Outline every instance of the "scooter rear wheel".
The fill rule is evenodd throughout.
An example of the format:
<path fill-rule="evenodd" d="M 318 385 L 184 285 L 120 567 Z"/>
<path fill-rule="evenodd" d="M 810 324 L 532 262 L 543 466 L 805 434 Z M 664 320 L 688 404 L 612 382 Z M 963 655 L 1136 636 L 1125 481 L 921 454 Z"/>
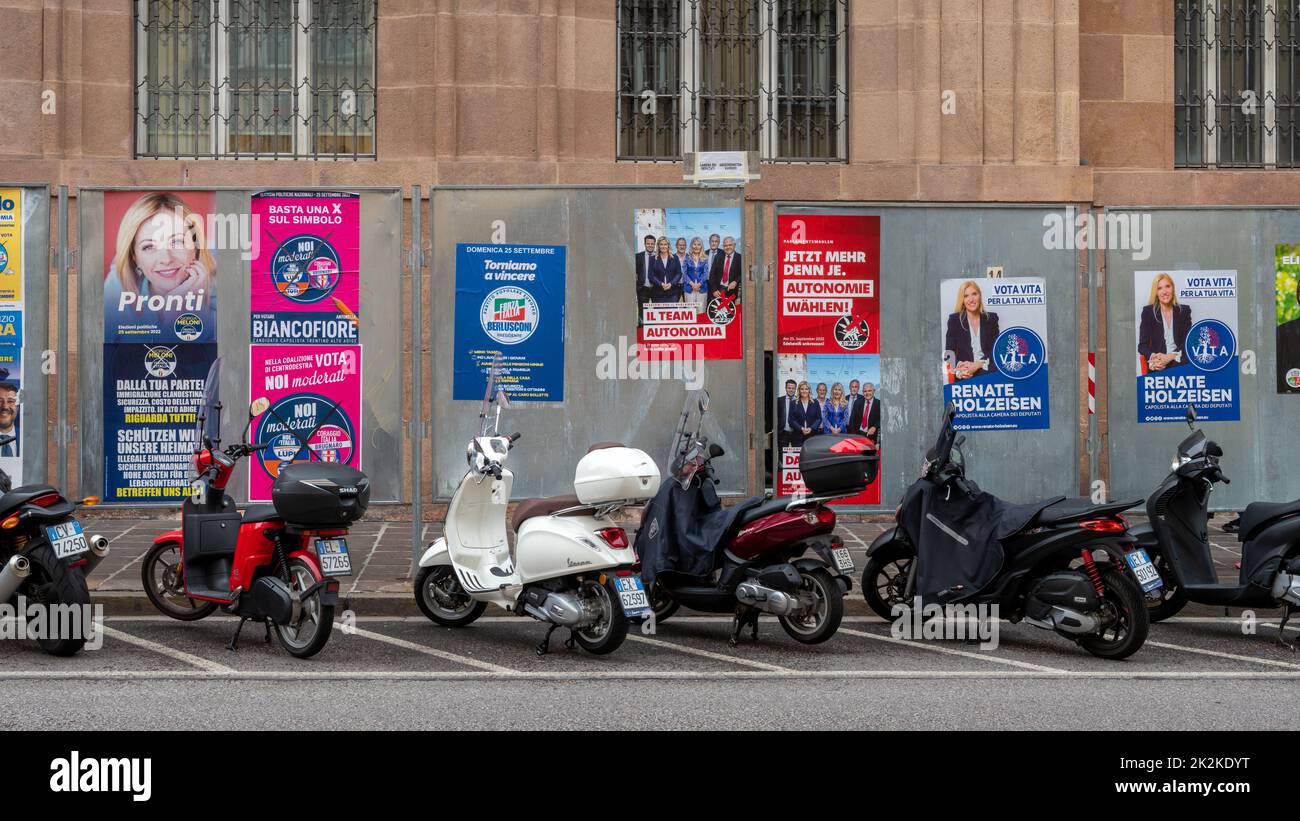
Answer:
<path fill-rule="evenodd" d="M 183 576 L 182 545 L 174 540 L 155 544 L 146 554 L 141 565 L 141 578 L 144 591 L 149 601 L 163 614 L 180 621 L 193 621 L 203 619 L 216 611 L 219 604 L 194 599 L 187 596 Z"/>
<path fill-rule="evenodd" d="M 42 543 L 26 554 L 32 565 L 31 575 L 22 589 L 31 604 L 86 607 L 91 603 L 86 582 L 81 570 L 69 566 L 68 562 L 58 558 L 53 549 L 48 543 Z M 73 656 L 82 649 L 86 642 L 85 638 L 50 636 L 36 640 L 46 654 L 63 657 Z"/>
<path fill-rule="evenodd" d="M 590 580 L 582 583 L 582 592 L 585 597 L 595 597 L 602 611 L 600 620 L 594 624 L 573 631 L 573 637 L 580 646 L 593 654 L 600 655 L 612 653 L 624 643 L 629 629 L 629 621 L 624 612 L 617 593 L 613 587 L 613 582 L 608 580 L 604 585 Z"/>
<path fill-rule="evenodd" d="M 486 603 L 474 600 L 463 590 L 452 568 L 446 565 L 422 568 L 415 580 L 414 589 L 417 604 L 424 615 L 437 624 L 448 627 L 461 627 L 469 625 L 480 617 L 487 607 Z"/>
<path fill-rule="evenodd" d="M 1080 637 L 1077 642 L 1089 652 L 1100 658 L 1115 660 L 1126 658 L 1141 648 L 1149 632 L 1149 619 L 1144 596 L 1139 585 L 1133 579 L 1111 567 L 1100 567 L 1107 606 L 1113 608 L 1118 621 L 1102 635 L 1089 635 Z"/>
<path fill-rule="evenodd" d="M 777 617 L 783 628 L 794 639 L 804 644 L 819 644 L 831 638 L 839 628 L 843 615 L 843 589 L 831 574 L 823 569 L 801 572 L 803 590 L 812 594 L 812 607 L 806 615 L 800 618 L 785 616 Z"/>
<path fill-rule="evenodd" d="M 321 651 L 329 640 L 332 630 L 335 606 L 321 604 L 321 595 L 319 591 L 303 603 L 296 619 L 288 625 L 273 625 L 280 644 L 292 655 L 303 659 L 313 657 Z M 301 558 L 289 559 L 290 587 L 296 595 L 309 588 L 319 580 L 314 568 Z"/>

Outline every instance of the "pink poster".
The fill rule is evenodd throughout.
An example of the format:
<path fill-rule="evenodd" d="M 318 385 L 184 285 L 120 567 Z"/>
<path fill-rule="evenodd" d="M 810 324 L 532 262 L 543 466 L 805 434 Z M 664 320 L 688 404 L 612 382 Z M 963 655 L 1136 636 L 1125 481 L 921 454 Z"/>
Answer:
<path fill-rule="evenodd" d="M 358 342 L 359 290 L 359 194 L 311 191 L 278 191 L 255 194 L 251 200 L 254 236 L 250 296 L 252 344 L 354 344 Z"/>
<path fill-rule="evenodd" d="M 265 396 L 270 402 L 270 408 L 251 422 L 250 441 L 271 445 L 250 458 L 249 501 L 270 502 L 272 485 L 283 464 L 304 461 L 338 462 L 361 470 L 361 410 L 362 350 L 360 345 L 251 345 L 249 373 L 254 375 L 249 401 Z"/>

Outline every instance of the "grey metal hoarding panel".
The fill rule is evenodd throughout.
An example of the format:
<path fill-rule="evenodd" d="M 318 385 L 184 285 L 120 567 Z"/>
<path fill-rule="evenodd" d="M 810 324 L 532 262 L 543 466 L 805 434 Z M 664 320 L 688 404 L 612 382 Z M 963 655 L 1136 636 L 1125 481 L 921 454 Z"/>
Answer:
<path fill-rule="evenodd" d="M 885 205 L 813 206 L 778 204 L 776 213 L 880 215 L 881 386 L 878 392 L 883 408 L 881 511 L 892 511 L 916 475 L 925 452 L 934 444 L 944 404 L 941 374 L 942 322 L 939 300 L 940 282 L 953 278 L 984 279 L 987 266 L 1003 266 L 1005 277 L 1043 276 L 1048 290 L 1048 359 L 1051 363 L 1050 428 L 1043 430 L 970 432 L 965 445 L 970 477 L 986 490 L 1011 501 L 1077 494 L 1079 479 L 1079 392 L 1077 251 L 1046 247 L 1044 217 L 1050 213 L 1065 217 L 1064 206 Z"/>
<path fill-rule="evenodd" d="M 1241 421 L 1201 423 L 1206 435 L 1224 446 L 1223 469 L 1233 484 L 1217 486 L 1210 503 L 1213 509 L 1238 509 L 1255 500 L 1288 500 L 1300 496 L 1300 471 L 1297 467 L 1296 430 L 1300 429 L 1300 397 L 1277 395 L 1274 378 L 1276 355 L 1274 310 L 1275 244 L 1300 242 L 1300 209 L 1262 208 L 1133 209 L 1111 208 L 1106 213 L 1151 217 L 1149 260 L 1135 260 L 1130 250 L 1106 250 L 1107 348 L 1110 495 L 1114 498 L 1147 497 L 1167 474 L 1178 443 L 1188 434 L 1182 423 L 1136 423 L 1134 271 L 1234 269 L 1238 274 L 1238 349 L 1256 354 L 1256 373 L 1241 373 Z"/>
<path fill-rule="evenodd" d="M 431 386 L 435 497 L 449 498 L 465 471 L 465 445 L 477 427 L 478 401 L 452 401 L 456 244 L 490 242 L 495 220 L 504 222 L 508 244 L 566 244 L 565 402 L 561 403 L 518 403 L 503 415 L 503 427 L 526 435 L 511 458 L 515 498 L 572 493 L 573 468 L 592 442 L 616 440 L 645 450 L 663 467 L 686 392 L 680 380 L 605 380 L 597 377 L 598 346 L 611 345 L 614 352 L 627 351 L 636 340 L 636 301 L 632 286 L 633 224 L 635 208 L 743 207 L 737 190 L 699 190 L 690 187 L 539 188 L 460 188 L 431 190 L 431 314 L 435 380 Z M 706 362 L 706 382 L 712 398 L 712 435 L 729 453 L 716 463 L 723 493 L 742 493 L 746 485 L 746 395 L 749 379 L 745 360 Z"/>
<path fill-rule="evenodd" d="M 17 186 L 22 190 L 22 239 L 21 260 L 23 280 L 23 350 L 22 354 L 21 439 L 20 446 L 24 485 L 48 482 L 47 451 L 49 410 L 48 387 L 55 373 L 43 373 L 45 353 L 48 348 L 50 265 L 50 190 L 48 186 L 28 187 Z M 63 363 L 55 361 L 55 367 L 62 367 Z"/>

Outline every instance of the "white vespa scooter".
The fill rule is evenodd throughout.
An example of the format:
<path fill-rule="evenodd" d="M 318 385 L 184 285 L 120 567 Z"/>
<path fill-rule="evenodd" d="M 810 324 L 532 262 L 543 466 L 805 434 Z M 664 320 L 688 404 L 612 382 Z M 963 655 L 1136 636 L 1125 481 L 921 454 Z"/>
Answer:
<path fill-rule="evenodd" d="M 595 654 L 610 654 L 625 641 L 631 619 L 647 618 L 652 610 L 637 570 L 632 569 L 638 560 L 624 531 L 610 516 L 624 506 L 641 505 L 654 496 L 660 484 L 659 468 L 645 452 L 619 445 L 595 444 L 576 466 L 575 495 L 521 500 L 509 525 L 516 535 L 513 551 L 508 544 L 506 514 L 514 475 L 503 466 L 520 435 L 497 435 L 501 409 L 510 407 L 503 391 L 493 394 L 497 368 L 493 366 L 480 414 L 480 429 L 466 451 L 469 468 L 452 498 L 445 524 L 445 536 L 436 540 L 423 554 L 413 590 L 419 607 L 433 622 L 450 627 L 469 626 L 491 602 L 517 615 L 527 615 L 552 625 L 537 649 L 539 656 L 548 652 L 551 633 L 563 626 L 571 631 L 566 647 L 578 645 Z"/>

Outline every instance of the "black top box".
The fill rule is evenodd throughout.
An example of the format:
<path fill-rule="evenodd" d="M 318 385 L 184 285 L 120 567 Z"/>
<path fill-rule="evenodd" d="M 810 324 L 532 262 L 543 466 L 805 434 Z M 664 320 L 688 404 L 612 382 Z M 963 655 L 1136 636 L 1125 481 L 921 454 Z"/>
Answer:
<path fill-rule="evenodd" d="M 822 434 L 809 437 L 801 447 L 800 466 L 803 480 L 810 492 L 818 495 L 849 494 L 860 492 L 876 479 L 880 456 L 873 443 L 864 434 Z"/>
<path fill-rule="evenodd" d="M 272 487 L 272 503 L 288 524 L 314 528 L 343 527 L 363 516 L 368 506 L 370 495 L 370 481 L 364 473 L 341 464 L 325 462 L 300 462 L 284 466 Z"/>

